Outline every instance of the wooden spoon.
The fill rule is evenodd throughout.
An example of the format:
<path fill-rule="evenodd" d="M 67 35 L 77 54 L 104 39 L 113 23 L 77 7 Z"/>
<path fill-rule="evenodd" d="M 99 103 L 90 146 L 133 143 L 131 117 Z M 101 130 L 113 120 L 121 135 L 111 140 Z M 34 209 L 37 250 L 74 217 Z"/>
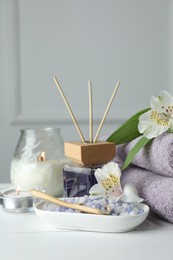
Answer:
<path fill-rule="evenodd" d="M 104 214 L 101 210 L 93 208 L 90 207 L 77 204 L 69 203 L 49 195 L 45 193 L 38 190 L 31 190 L 30 192 L 33 196 L 38 198 L 43 199 L 52 203 L 58 204 L 58 205 L 62 206 L 83 212 L 93 214 L 101 215 L 105 214 L 109 214 L 109 212 L 105 212 Z"/>

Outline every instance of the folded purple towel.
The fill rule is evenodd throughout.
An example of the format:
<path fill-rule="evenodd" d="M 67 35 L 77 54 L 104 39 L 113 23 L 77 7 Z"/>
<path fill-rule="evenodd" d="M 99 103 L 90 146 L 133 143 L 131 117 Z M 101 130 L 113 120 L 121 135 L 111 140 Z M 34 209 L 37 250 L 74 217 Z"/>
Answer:
<path fill-rule="evenodd" d="M 155 213 L 159 215 L 161 217 L 171 222 L 173 222 L 173 178 L 159 175 L 147 170 L 143 169 L 139 167 L 132 166 L 127 169 L 123 171 L 123 173 L 121 177 L 122 186 L 123 186 L 128 183 L 130 183 L 134 184 L 138 191 L 140 197 L 142 197 L 147 205 L 150 206 L 151 210 Z"/>
<path fill-rule="evenodd" d="M 173 178 L 173 133 L 164 133 L 151 141 L 151 143 L 147 144 L 144 148 L 139 151 L 132 162 L 132 164 L 136 165 L 149 170 L 153 172 L 161 174 L 165 176 L 172 176 Z M 129 152 L 141 137 L 138 137 L 132 141 L 127 144 L 119 145 L 117 147 L 116 156 L 118 161 L 124 161 L 126 157 Z"/>

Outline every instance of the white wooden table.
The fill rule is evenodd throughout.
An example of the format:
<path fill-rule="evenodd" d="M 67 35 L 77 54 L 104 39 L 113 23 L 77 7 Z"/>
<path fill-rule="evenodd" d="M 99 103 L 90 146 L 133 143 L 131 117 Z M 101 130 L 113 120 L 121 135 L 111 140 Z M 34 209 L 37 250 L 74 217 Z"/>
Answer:
<path fill-rule="evenodd" d="M 154 259 L 161 260 L 165 259 L 168 260 L 173 260 L 173 224 L 164 221 L 151 214 L 149 216 L 145 222 L 135 230 L 127 233 L 99 233 L 93 232 L 71 231 L 59 230 L 51 228 L 42 223 L 35 213 L 8 213 L 0 206 L 0 259 L 5 260 L 33 260 L 37 259 L 42 260 L 52 260 L 56 259 L 61 260 L 79 259 L 83 260 L 88 259 L 94 260 L 95 259 L 107 259 L 124 260 L 128 259 L 133 260 Z"/>

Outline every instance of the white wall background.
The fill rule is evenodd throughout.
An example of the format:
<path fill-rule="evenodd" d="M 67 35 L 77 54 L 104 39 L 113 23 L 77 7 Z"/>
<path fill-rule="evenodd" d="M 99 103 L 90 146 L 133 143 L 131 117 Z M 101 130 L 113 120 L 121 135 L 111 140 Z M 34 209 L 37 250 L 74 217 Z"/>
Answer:
<path fill-rule="evenodd" d="M 142 108 L 148 107 L 151 95 L 157 95 L 159 91 L 164 89 L 173 93 L 172 67 L 173 53 L 172 55 L 173 32 L 171 26 L 173 22 L 173 1 L 169 0 L 49 0 L 0 0 L 0 182 L 6 182 L 10 180 L 10 164 L 19 135 L 19 129 L 28 126 L 59 126 L 64 140 L 78 140 L 78 135 L 65 106 L 51 77 L 57 76 L 85 135 L 88 139 L 88 94 L 87 81 L 91 79 L 93 86 L 94 112 L 94 122 L 95 132 L 117 80 L 121 80 L 121 85 L 101 133 L 101 135 L 112 132 L 127 118 Z"/>

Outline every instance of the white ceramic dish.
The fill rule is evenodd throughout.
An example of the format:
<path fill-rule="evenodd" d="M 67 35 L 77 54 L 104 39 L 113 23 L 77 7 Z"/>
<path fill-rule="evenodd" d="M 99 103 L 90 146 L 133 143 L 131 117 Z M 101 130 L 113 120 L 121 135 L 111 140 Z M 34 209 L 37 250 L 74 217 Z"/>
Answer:
<path fill-rule="evenodd" d="M 139 203 L 140 207 L 144 210 L 144 213 L 134 216 L 121 216 L 101 215 L 97 215 L 81 213 L 74 213 L 62 212 L 50 211 L 44 210 L 46 202 L 42 202 L 34 206 L 35 211 L 37 215 L 40 219 L 42 221 L 48 225 L 58 229 L 79 230 L 87 231 L 104 232 L 125 232 L 130 231 L 134 229 L 138 226 L 145 220 L 148 215 L 149 211 L 149 207 L 145 204 Z"/>

